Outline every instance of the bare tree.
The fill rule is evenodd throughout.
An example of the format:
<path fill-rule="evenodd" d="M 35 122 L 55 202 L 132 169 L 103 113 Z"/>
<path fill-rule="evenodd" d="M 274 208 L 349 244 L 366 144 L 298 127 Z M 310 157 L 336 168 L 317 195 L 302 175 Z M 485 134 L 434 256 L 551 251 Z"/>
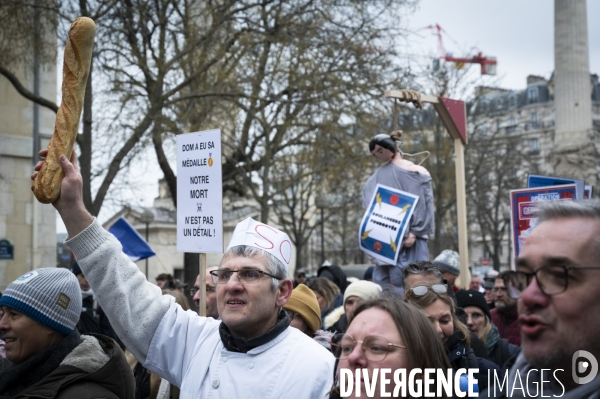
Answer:
<path fill-rule="evenodd" d="M 498 271 L 501 264 L 500 256 L 502 249 L 502 244 L 510 234 L 510 226 L 505 214 L 506 210 L 510 204 L 509 191 L 516 188 L 525 187 L 525 171 L 530 169 L 527 153 L 519 137 L 507 133 L 506 129 L 495 129 L 488 119 L 492 114 L 489 110 L 476 108 L 477 101 L 473 101 L 469 118 L 473 129 L 466 153 L 466 173 L 467 199 L 471 226 L 475 227 L 475 231 L 471 231 L 471 236 L 477 236 L 481 242 L 484 250 L 491 258 L 491 265 Z"/>

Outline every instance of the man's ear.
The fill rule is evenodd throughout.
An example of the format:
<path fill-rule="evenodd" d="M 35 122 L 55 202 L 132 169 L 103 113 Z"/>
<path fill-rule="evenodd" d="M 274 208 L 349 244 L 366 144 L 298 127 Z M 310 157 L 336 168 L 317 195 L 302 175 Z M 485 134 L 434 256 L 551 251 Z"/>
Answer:
<path fill-rule="evenodd" d="M 293 285 L 291 280 L 287 279 L 282 281 L 279 286 L 277 290 L 277 296 L 276 307 L 283 307 L 288 301 L 291 295 L 293 289 Z"/>

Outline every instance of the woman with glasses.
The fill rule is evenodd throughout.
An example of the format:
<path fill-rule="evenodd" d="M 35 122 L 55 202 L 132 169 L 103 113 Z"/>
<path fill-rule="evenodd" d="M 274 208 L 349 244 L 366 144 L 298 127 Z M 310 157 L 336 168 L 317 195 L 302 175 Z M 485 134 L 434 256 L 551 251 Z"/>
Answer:
<path fill-rule="evenodd" d="M 445 347 L 448 358 L 454 370 L 462 368 L 479 368 L 479 376 L 478 381 L 479 391 L 487 387 L 487 382 L 488 369 L 501 371 L 493 362 L 482 358 L 476 357 L 470 345 L 470 332 L 466 325 L 461 322 L 456 315 L 456 307 L 453 300 L 447 293 L 447 288 L 445 284 L 435 284 L 431 285 L 417 285 L 405 293 L 405 301 L 420 309 L 430 321 Z"/>
<path fill-rule="evenodd" d="M 498 329 L 492 322 L 490 312 L 484 295 L 478 291 L 472 290 L 459 290 L 456 294 L 457 304 L 464 309 L 467 317 L 467 327 L 482 341 L 485 346 L 488 358 L 502 368 L 507 360 L 511 358 L 520 352 L 520 347 L 509 343 L 507 339 L 500 337 Z"/>
<path fill-rule="evenodd" d="M 336 369 L 335 384 L 329 398 L 340 398 L 339 376 L 340 370 L 347 369 L 354 373 L 354 369 L 367 369 L 370 377 L 374 376 L 374 369 L 390 368 L 393 372 L 398 369 L 406 369 L 406 377 L 413 368 L 439 368 L 445 370 L 450 368 L 443 346 L 437 337 L 426 317 L 413 307 L 407 304 L 392 298 L 382 298 L 362 302 L 356 307 L 345 334 L 336 334 L 332 340 L 338 364 Z M 374 397 L 379 398 L 381 392 L 378 378 Z M 363 386 L 360 397 L 368 397 Z M 387 386 L 392 393 L 394 386 L 393 381 Z"/>

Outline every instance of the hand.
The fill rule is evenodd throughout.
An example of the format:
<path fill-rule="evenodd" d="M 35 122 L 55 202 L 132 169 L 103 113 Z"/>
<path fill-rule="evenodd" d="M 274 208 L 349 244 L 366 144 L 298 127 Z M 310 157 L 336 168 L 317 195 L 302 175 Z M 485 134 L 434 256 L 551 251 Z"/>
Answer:
<path fill-rule="evenodd" d="M 408 236 L 403 240 L 403 247 L 406 248 L 413 246 L 417 238 L 415 234 L 409 232 Z"/>
<path fill-rule="evenodd" d="M 64 222 L 70 238 L 74 236 L 83 230 L 92 223 L 93 218 L 86 209 L 83 201 L 82 190 L 83 184 L 82 177 L 79 171 L 76 153 L 73 151 L 69 161 L 64 154 L 60 156 L 59 161 L 63 170 L 65 175 L 61 183 L 61 189 L 59 197 L 52 205 L 56 208 Z M 33 169 L 37 172 L 40 170 L 44 161 L 39 161 Z M 40 157 L 45 158 L 48 152 L 46 149 L 39 152 Z M 32 180 L 36 179 L 37 173 L 31 175 Z"/>

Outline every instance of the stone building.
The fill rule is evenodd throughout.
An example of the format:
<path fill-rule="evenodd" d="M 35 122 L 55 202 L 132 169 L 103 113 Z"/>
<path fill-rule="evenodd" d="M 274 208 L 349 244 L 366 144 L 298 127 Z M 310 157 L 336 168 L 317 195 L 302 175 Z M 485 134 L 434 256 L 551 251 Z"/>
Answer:
<path fill-rule="evenodd" d="M 584 179 L 586 184 L 595 186 L 595 190 L 599 189 L 598 185 L 600 169 L 600 140 L 593 137 L 600 137 L 600 82 L 597 75 L 588 73 L 590 106 L 590 130 L 586 132 L 587 141 L 584 146 L 576 140 L 581 140 L 581 135 L 560 134 L 557 124 L 557 115 L 561 106 L 555 101 L 556 73 L 548 79 L 538 76 L 528 75 L 526 87 L 520 90 L 507 90 L 502 88 L 482 87 L 477 88 L 476 99 L 469 111 L 470 120 L 477 119 L 477 123 L 470 123 L 471 135 L 474 129 L 478 129 L 480 134 L 493 135 L 499 139 L 516 136 L 521 144 L 520 153 L 528 158 L 529 169 L 513 171 L 521 175 L 536 174 Z M 483 250 L 481 234 L 476 225 L 470 224 L 470 258 L 472 265 L 478 266 L 490 259 L 490 255 Z M 507 228 L 502 251 L 502 267 L 507 267 L 510 260 Z"/>
<path fill-rule="evenodd" d="M 52 111 L 34 104 L 19 94 L 5 77 L 0 74 L 0 240 L 7 240 L 13 248 L 13 256 L 3 255 L 0 259 L 0 291 L 5 289 L 8 284 L 21 275 L 36 268 L 56 266 L 56 210 L 49 204 L 40 204 L 32 193 L 30 176 L 33 171 L 34 137 L 37 129 L 39 140 L 39 148 L 46 148 L 54 127 L 55 115 Z M 27 89 L 49 99 L 55 99 L 57 94 L 56 65 L 53 63 L 39 66 L 39 79 L 34 79 L 34 68 L 30 65 L 18 67 L 14 71 L 17 77 Z"/>

